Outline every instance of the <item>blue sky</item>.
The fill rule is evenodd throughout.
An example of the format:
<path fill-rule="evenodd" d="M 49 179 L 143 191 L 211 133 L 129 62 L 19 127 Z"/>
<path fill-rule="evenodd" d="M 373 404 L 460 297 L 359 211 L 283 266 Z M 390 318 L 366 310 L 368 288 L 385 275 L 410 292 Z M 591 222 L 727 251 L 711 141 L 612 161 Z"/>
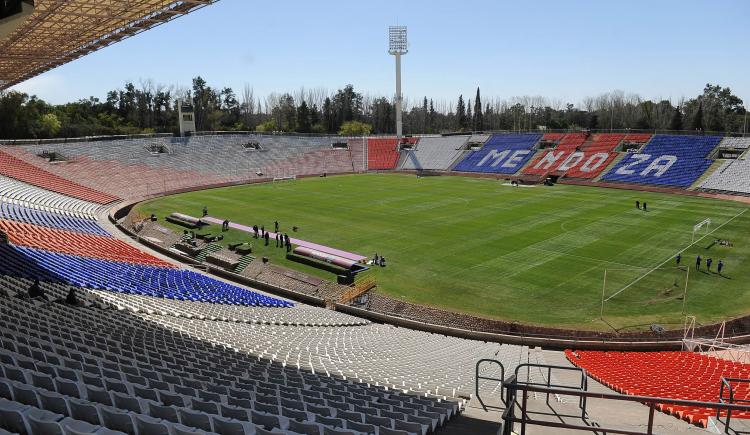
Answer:
<path fill-rule="evenodd" d="M 404 95 L 413 98 L 455 99 L 458 94 L 472 95 L 479 85 L 484 96 L 509 97 L 534 94 L 577 104 L 583 98 L 617 89 L 649 98 L 695 96 L 708 81 L 728 87 L 750 104 L 750 1 L 742 0 L 634 0 L 622 1 L 594 0 L 480 1 L 476 0 L 322 1 L 297 0 L 262 2 L 247 0 L 221 0 L 216 4 L 51 71 L 15 87 L 57 104 L 92 95 L 103 99 L 108 90 L 122 86 L 124 82 L 148 79 L 167 85 L 189 86 L 192 76 L 201 75 L 214 87 L 232 86 L 238 93 L 248 83 L 258 95 L 318 86 L 334 90 L 350 82 L 357 90 L 372 94 L 392 95 L 395 73 L 392 59 L 387 53 L 387 26 L 397 23 L 409 26 L 410 53 L 404 57 Z"/>

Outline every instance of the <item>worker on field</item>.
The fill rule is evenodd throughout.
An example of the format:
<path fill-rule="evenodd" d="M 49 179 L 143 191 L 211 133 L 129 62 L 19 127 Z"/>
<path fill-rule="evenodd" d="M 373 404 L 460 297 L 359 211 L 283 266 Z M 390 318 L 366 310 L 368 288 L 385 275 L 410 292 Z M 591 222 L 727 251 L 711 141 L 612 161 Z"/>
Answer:
<path fill-rule="evenodd" d="M 261 226 L 261 237 L 266 238 L 267 234 L 265 231 L 265 230 L 264 226 Z"/>
<path fill-rule="evenodd" d="M 724 264 L 722 260 L 719 260 L 717 266 L 718 274 L 721 275 L 723 268 Z"/>
<path fill-rule="evenodd" d="M 681 262 L 681 253 L 678 253 L 675 259 L 676 259 L 676 265 L 679 266 Z"/>
<path fill-rule="evenodd" d="M 275 235 L 276 248 L 280 247 L 279 246 L 279 235 L 277 232 Z"/>
<path fill-rule="evenodd" d="M 203 215 L 203 217 L 206 217 L 208 214 L 208 210 L 207 206 L 204 206 L 202 211 Z"/>
<path fill-rule="evenodd" d="M 641 209 L 640 202 L 641 201 L 636 200 L 635 202 L 636 208 L 640 210 Z"/>
<path fill-rule="evenodd" d="M 698 255 L 696 259 L 696 269 L 699 270 L 701 265 L 702 259 L 700 255 Z"/>
<path fill-rule="evenodd" d="M 278 221 L 274 221 L 275 231 L 276 232 L 278 233 L 279 229 L 279 223 Z"/>
<path fill-rule="evenodd" d="M 643 202 L 643 211 L 647 211 L 647 203 L 645 202 Z"/>
<path fill-rule="evenodd" d="M 286 247 L 287 249 L 287 253 L 291 252 L 291 246 L 290 239 L 287 233 L 284 235 Z"/>
<path fill-rule="evenodd" d="M 253 225 L 254 237 L 256 240 L 258 237 L 258 233 L 259 229 L 257 225 Z"/>
<path fill-rule="evenodd" d="M 710 272 L 711 266 L 713 262 L 712 258 L 708 258 L 707 260 L 706 258 L 706 266 L 708 271 Z"/>

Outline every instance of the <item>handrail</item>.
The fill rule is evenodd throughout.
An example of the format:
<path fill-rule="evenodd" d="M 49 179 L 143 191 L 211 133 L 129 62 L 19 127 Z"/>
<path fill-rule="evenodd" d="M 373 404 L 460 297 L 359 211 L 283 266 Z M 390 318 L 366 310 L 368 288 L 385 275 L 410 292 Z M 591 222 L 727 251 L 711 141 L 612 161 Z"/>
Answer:
<path fill-rule="evenodd" d="M 561 384 L 552 384 L 551 378 L 552 374 L 552 370 L 560 370 L 580 372 L 581 376 L 580 385 L 578 388 L 582 391 L 588 391 L 588 378 L 585 370 L 576 366 L 564 366 L 533 363 L 524 363 L 517 366 L 515 372 L 515 379 L 518 384 L 518 375 L 521 368 L 526 367 L 527 369 L 527 380 L 521 383 L 528 385 L 543 385 L 549 388 L 553 387 L 574 388 L 570 386 Z M 530 367 L 545 368 L 547 369 L 546 383 L 535 383 L 530 381 Z M 581 417 L 582 419 L 586 417 L 586 397 L 580 397 L 578 406 L 581 410 Z M 549 405 L 549 399 L 550 393 L 546 393 L 546 404 Z"/>
<path fill-rule="evenodd" d="M 750 400 L 744 399 L 734 399 L 734 389 L 731 383 L 733 382 L 738 383 L 750 383 L 750 379 L 738 378 L 722 377 L 719 396 L 719 403 L 726 403 L 724 395 L 725 386 L 729 393 L 729 404 L 738 403 L 750 403 Z M 717 410 L 717 413 L 716 420 L 725 424 L 725 431 L 728 435 L 730 426 L 732 410 L 727 410 L 726 421 L 725 423 L 721 421 L 721 410 Z"/>
<path fill-rule="evenodd" d="M 505 368 L 503 364 L 499 361 L 492 359 L 481 359 L 476 363 L 475 370 L 475 394 L 484 411 L 487 412 L 488 408 L 495 409 L 503 409 L 499 407 L 489 406 L 485 404 L 480 395 L 479 388 L 479 380 L 487 380 L 498 381 L 501 386 L 501 400 L 507 405 L 504 398 L 502 396 L 502 387 L 505 377 Z M 480 376 L 480 366 L 483 362 L 487 362 L 497 364 L 501 369 L 501 378 L 493 378 L 484 376 Z"/>
<path fill-rule="evenodd" d="M 530 385 L 519 383 L 513 376 L 504 383 L 508 396 L 508 406 L 503 416 L 504 424 L 503 435 L 510 434 L 514 423 L 521 423 L 521 435 L 525 435 L 525 425 L 532 425 L 553 427 L 561 429 L 578 430 L 601 433 L 631 435 L 653 435 L 654 413 L 656 404 L 668 404 L 698 408 L 708 408 L 715 409 L 719 412 L 724 411 L 739 411 L 750 412 L 750 405 L 727 404 L 720 402 L 709 402 L 648 396 L 628 395 L 601 392 L 581 391 L 576 389 L 556 388 L 547 388 L 542 386 Z M 649 407 L 649 417 L 645 432 L 598 426 L 577 425 L 561 422 L 544 421 L 529 418 L 526 412 L 526 399 L 529 392 L 534 392 L 582 397 L 609 400 L 643 403 Z M 523 392 L 523 398 L 521 406 L 521 416 L 516 418 L 514 409 L 516 404 L 518 391 Z"/>

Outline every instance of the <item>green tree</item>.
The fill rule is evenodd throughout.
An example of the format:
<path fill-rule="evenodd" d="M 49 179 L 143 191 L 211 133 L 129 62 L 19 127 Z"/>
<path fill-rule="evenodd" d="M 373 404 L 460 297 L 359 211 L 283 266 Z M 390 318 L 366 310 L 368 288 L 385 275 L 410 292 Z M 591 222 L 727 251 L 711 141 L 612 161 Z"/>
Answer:
<path fill-rule="evenodd" d="M 484 118 L 482 110 L 482 105 L 480 92 L 480 88 L 478 86 L 477 89 L 474 104 L 474 115 L 472 125 L 473 130 L 480 131 L 484 129 Z"/>
<path fill-rule="evenodd" d="M 456 111 L 456 117 L 458 130 L 463 131 L 467 128 L 468 124 L 466 113 L 466 109 L 462 94 L 460 95 L 458 101 Z"/>
<path fill-rule="evenodd" d="M 366 136 L 372 133 L 372 125 L 359 121 L 348 121 L 343 123 L 338 133 L 339 135 L 344 136 Z"/>
<path fill-rule="evenodd" d="M 309 133 L 312 131 L 312 127 L 310 117 L 310 111 L 306 102 L 304 100 L 297 109 L 297 131 L 303 133 Z"/>
<path fill-rule="evenodd" d="M 324 101 L 323 108 L 323 124 L 326 133 L 331 133 L 335 132 L 335 123 L 332 100 L 327 96 Z"/>
<path fill-rule="evenodd" d="M 673 131 L 681 131 L 683 128 L 683 120 L 681 108 L 679 107 L 674 108 L 670 122 L 669 129 Z"/>
<path fill-rule="evenodd" d="M 704 131 L 703 118 L 703 105 L 702 101 L 701 101 L 695 114 L 692 121 L 691 126 L 693 130 Z"/>
<path fill-rule="evenodd" d="M 53 113 L 47 113 L 41 117 L 39 125 L 40 133 L 43 137 L 51 138 L 56 136 L 60 130 L 61 124 L 57 116 Z"/>

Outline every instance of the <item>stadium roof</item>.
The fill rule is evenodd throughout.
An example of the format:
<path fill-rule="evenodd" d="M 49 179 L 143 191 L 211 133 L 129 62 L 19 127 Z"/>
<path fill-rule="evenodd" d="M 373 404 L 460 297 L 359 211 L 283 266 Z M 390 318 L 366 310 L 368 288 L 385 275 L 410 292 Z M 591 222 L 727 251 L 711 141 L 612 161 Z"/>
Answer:
<path fill-rule="evenodd" d="M 0 39 L 0 90 L 4 89 L 104 47 L 210 4 L 219 0 L 35 0 L 33 11 L 19 18 L 25 20 L 5 37 Z"/>

